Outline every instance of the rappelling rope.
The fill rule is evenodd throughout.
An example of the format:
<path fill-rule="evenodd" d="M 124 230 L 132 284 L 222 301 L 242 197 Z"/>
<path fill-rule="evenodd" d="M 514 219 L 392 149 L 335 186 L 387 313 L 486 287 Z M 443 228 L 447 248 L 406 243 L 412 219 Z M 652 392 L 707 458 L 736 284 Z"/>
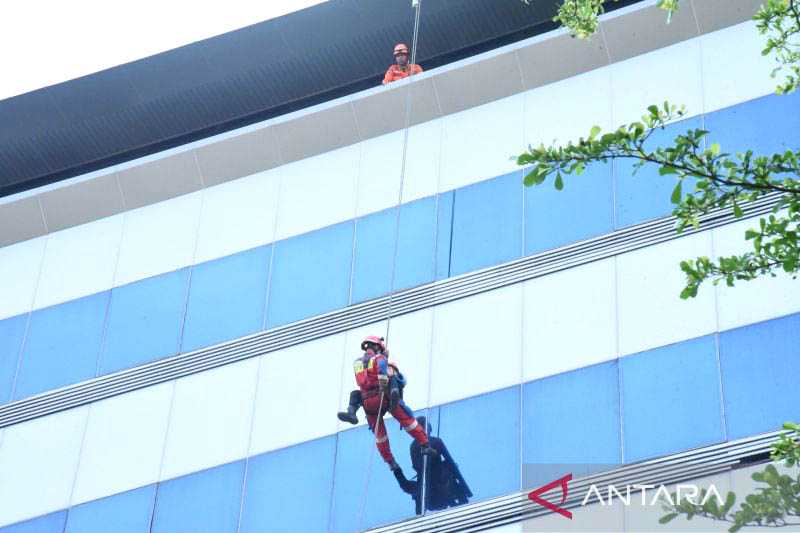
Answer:
<path fill-rule="evenodd" d="M 411 108 L 411 90 L 407 87 L 405 98 L 405 112 L 403 136 L 403 144 L 398 195 L 395 218 L 392 263 L 390 281 L 390 292 L 387 313 L 386 340 L 388 345 L 393 306 L 399 233 L 400 215 L 403 197 L 404 178 L 405 178 Z M 412 5 L 415 9 L 414 23 L 410 57 L 408 67 L 413 75 L 413 67 L 416 63 L 416 58 L 420 20 L 421 0 L 412 0 Z M 373 446 L 368 462 L 367 473 L 365 478 L 357 524 L 357 530 L 360 531 L 367 498 L 375 449 Z M 380 391 L 379 412 L 374 430 L 376 438 L 383 419 L 382 413 L 384 390 Z M 423 483 L 421 496 L 423 513 L 425 508 L 424 501 L 424 477 L 427 466 L 427 455 L 424 459 L 423 478 L 417 482 Z M 427 432 L 427 428 L 422 429 Z"/>

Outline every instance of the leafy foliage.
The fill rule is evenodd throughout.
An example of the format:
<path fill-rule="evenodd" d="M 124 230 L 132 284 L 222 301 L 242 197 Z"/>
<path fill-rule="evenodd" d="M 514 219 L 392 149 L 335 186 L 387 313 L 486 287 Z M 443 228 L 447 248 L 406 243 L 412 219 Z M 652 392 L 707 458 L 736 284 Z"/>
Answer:
<path fill-rule="evenodd" d="M 661 107 L 652 105 L 643 119 L 601 135 L 600 127 L 593 127 L 588 137 L 564 146 L 530 148 L 516 159 L 519 165 L 532 167 L 525 177 L 525 186 L 540 185 L 553 175 L 556 189 L 564 188 L 563 175 L 580 175 L 589 163 L 607 163 L 614 159 L 633 159 L 637 170 L 646 164 L 658 165 L 660 177 L 677 180 L 671 196 L 677 221 L 676 228 L 679 233 L 690 227 L 698 227 L 702 216 L 716 209 L 731 208 L 736 217 L 744 217 L 746 205 L 769 194 L 779 194 L 771 215 L 760 220 L 759 228 L 746 231 L 745 238 L 753 243 L 753 251 L 736 256 L 723 257 L 715 261 L 705 257 L 680 262 L 687 279 L 681 298 L 695 297 L 703 280 L 711 278 L 717 283 L 723 280 L 731 287 L 735 280 L 749 280 L 764 274 L 775 275 L 780 269 L 795 276 L 800 268 L 800 251 L 797 226 L 800 220 L 800 150 L 758 157 L 750 150 L 743 153 L 728 154 L 717 144 L 706 145 L 707 130 L 692 129 L 676 137 L 671 146 L 651 148 L 648 142 L 654 131 L 683 116 L 685 111 L 665 101 Z M 695 185 L 692 191 L 686 185 L 690 177 Z"/>
<path fill-rule="evenodd" d="M 697 500 L 705 504 L 694 503 L 686 498 L 676 504 L 662 506 L 666 514 L 660 518 L 659 522 L 664 525 L 679 516 L 685 516 L 688 521 L 696 516 L 732 523 L 728 531 L 733 533 L 746 526 L 782 527 L 792 525 L 800 525 L 800 473 L 796 477 L 786 474 L 781 474 L 774 465 L 770 464 L 763 471 L 752 473 L 752 479 L 765 485 L 757 488 L 757 492 L 746 496 L 735 512 L 736 495 L 729 491 L 721 507 L 715 498 L 705 498 L 705 490 L 701 490 Z M 787 423 L 783 425 L 787 431 L 781 434 L 779 441 L 773 445 L 771 457 L 774 461 L 783 461 L 787 467 L 797 466 L 800 455 L 800 444 L 797 439 L 800 435 L 800 424 Z"/>

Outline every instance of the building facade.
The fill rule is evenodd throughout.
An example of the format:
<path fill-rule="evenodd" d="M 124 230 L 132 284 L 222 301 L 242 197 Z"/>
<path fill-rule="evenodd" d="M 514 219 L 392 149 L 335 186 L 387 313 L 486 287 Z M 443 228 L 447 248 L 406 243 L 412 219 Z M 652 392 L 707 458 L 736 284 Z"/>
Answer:
<path fill-rule="evenodd" d="M 358 93 L 14 197 L 13 202 L 35 199 L 51 231 L 0 247 L 0 532 L 153 532 L 357 531 L 399 523 L 410 530 L 427 527 L 374 448 L 374 439 L 363 422 L 355 428 L 336 419 L 355 385 L 351 365 L 364 335 L 386 336 L 391 355 L 408 379 L 405 400 L 446 444 L 473 494 L 466 508 L 535 489 L 523 473 L 541 464 L 631 465 L 766 435 L 800 414 L 794 395 L 800 362 L 800 283 L 780 276 L 727 287 L 704 285 L 695 299 L 681 300 L 680 259 L 737 253 L 750 223 L 721 212 L 685 236 L 674 234 L 669 199 L 674 182 L 623 162 L 593 166 L 559 192 L 550 187 L 526 188 L 513 157 L 530 144 L 573 141 L 597 124 L 605 130 L 640 118 L 648 105 L 665 101 L 686 105 L 687 117 L 655 136 L 658 143 L 689 128 L 705 128 L 725 152 L 748 149 L 765 154 L 798 147 L 800 95 L 775 96 L 770 64 L 751 18 L 756 2 L 714 2 L 713 10 L 697 0 L 682 7 L 669 26 L 651 2 L 638 3 L 604 17 L 598 37 L 577 42 L 558 30 L 467 58 L 403 82 Z M 403 470 L 412 476 L 408 436 L 387 416 L 390 443 Z M 613 508 L 609 529 L 635 531 L 650 527 L 624 508 Z M 120 202 L 119 213 L 86 217 L 81 202 Z M 745 487 L 747 469 L 715 475 L 723 487 Z M 520 532 L 522 515 L 497 530 Z M 469 527 L 492 528 L 492 513 Z M 747 214 L 767 212 L 769 201 Z"/>

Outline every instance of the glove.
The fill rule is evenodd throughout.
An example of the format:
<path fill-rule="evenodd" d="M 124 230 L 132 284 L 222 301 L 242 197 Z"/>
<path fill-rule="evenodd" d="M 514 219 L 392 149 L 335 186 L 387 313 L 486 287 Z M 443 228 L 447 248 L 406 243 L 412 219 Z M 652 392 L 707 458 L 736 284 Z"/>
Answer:
<path fill-rule="evenodd" d="M 383 374 L 379 375 L 378 376 L 378 381 L 379 387 L 382 391 L 386 391 L 388 389 L 388 385 L 389 379 L 387 375 L 381 375 Z"/>

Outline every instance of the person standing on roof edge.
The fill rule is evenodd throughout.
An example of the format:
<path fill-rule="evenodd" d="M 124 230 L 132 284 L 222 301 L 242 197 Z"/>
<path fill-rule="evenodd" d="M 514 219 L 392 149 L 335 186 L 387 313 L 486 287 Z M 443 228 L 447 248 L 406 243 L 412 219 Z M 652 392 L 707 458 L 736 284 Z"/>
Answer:
<path fill-rule="evenodd" d="M 375 434 L 377 450 L 392 471 L 399 471 L 400 467 L 395 460 L 391 451 L 383 415 L 388 411 L 400 423 L 402 428 L 407 432 L 419 443 L 421 453 L 428 455 L 436 455 L 436 450 L 430 447 L 427 434 L 414 417 L 412 410 L 401 401 L 399 387 L 390 380 L 390 372 L 384 339 L 376 336 L 368 336 L 361 342 L 361 348 L 365 353 L 354 362 L 355 378 L 359 388 L 361 403 L 366 414 L 369 428 Z"/>
<path fill-rule="evenodd" d="M 382 82 L 384 85 L 412 75 L 421 73 L 423 70 L 418 64 L 409 64 L 409 50 L 407 45 L 403 43 L 398 43 L 394 48 L 394 55 L 395 63 L 390 66 L 387 71 Z"/>

